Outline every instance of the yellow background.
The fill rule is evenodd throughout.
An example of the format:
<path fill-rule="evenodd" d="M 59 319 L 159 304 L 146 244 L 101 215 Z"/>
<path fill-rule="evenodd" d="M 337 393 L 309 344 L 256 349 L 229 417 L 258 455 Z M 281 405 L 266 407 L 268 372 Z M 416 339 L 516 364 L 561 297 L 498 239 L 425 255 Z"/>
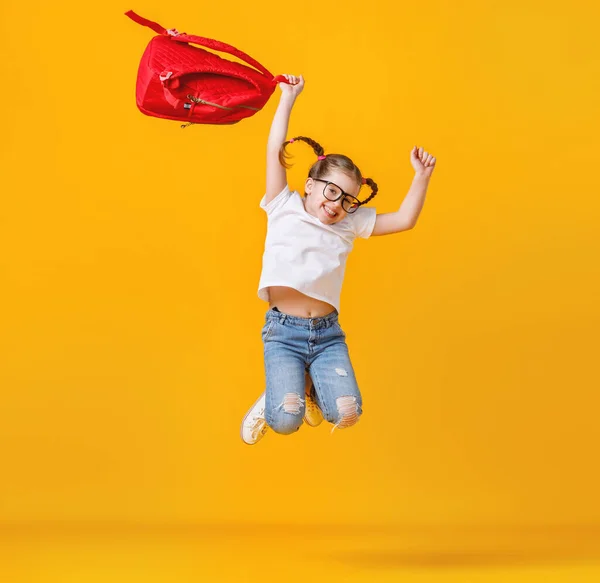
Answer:
<path fill-rule="evenodd" d="M 8 1 L 1 3 L 2 103 L 0 250 L 1 305 L 0 518 L 4 523 L 89 521 L 325 524 L 500 525 L 594 524 L 600 520 L 598 455 L 599 193 L 598 155 L 600 52 L 597 42 L 598 8 L 590 2 L 349 2 L 159 2 L 82 4 Z M 365 415 L 355 428 L 330 435 L 327 424 L 286 438 L 270 433 L 255 447 L 244 446 L 239 436 L 240 419 L 264 388 L 261 331 L 266 305 L 256 297 L 266 223 L 258 204 L 264 190 L 266 140 L 280 90 L 260 113 L 233 126 L 195 126 L 181 131 L 178 123 L 146 117 L 134 106 L 137 65 L 153 33 L 123 16 L 129 8 L 167 27 L 223 40 L 249 53 L 274 73 L 304 74 L 307 84 L 293 111 L 289 135 L 310 135 L 331 152 L 347 153 L 381 188 L 373 203 L 381 213 L 398 209 L 411 183 L 410 148 L 418 143 L 439 158 L 422 214 L 414 231 L 358 242 L 348 265 L 340 315 L 364 398 Z M 289 184 L 299 189 L 314 155 L 299 143 Z"/>

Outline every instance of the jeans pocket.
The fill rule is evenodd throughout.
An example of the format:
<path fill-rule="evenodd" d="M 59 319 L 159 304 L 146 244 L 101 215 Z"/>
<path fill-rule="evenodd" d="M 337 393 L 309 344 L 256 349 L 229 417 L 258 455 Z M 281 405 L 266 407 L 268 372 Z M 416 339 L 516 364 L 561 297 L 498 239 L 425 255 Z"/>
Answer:
<path fill-rule="evenodd" d="M 346 338 L 346 335 L 341 326 L 339 323 L 340 322 L 335 322 L 334 327 L 335 330 L 344 338 Z"/>
<path fill-rule="evenodd" d="M 263 342 L 267 342 L 270 338 L 272 335 L 276 322 L 276 320 L 272 319 L 265 324 L 262 331 L 262 338 Z"/>

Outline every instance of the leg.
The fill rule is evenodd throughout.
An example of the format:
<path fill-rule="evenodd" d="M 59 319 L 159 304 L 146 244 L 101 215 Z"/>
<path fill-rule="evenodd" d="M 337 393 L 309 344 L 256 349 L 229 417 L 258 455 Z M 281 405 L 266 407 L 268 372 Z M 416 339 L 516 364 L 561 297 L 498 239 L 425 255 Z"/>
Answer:
<path fill-rule="evenodd" d="M 357 423 L 362 413 L 362 399 L 349 356 L 348 347 L 341 336 L 337 341 L 329 342 L 325 346 L 314 358 L 309 370 L 315 386 L 317 403 L 321 409 L 325 418 L 336 427 L 340 429 L 349 427 Z"/>
<path fill-rule="evenodd" d="M 243 441 L 250 445 L 257 443 L 265 434 L 269 428 L 265 418 L 265 412 L 266 392 L 264 392 L 249 410 L 243 418 L 240 432 Z M 309 374 L 306 371 L 305 378 L 305 410 L 304 421 L 310 426 L 315 427 L 322 422 L 323 417 L 315 401 L 315 389 Z"/>
<path fill-rule="evenodd" d="M 283 343 L 271 340 L 265 346 L 266 397 L 265 408 L 265 418 L 268 425 L 276 432 L 282 434 L 290 434 L 296 432 L 302 424 L 305 411 L 305 362 L 295 351 Z"/>

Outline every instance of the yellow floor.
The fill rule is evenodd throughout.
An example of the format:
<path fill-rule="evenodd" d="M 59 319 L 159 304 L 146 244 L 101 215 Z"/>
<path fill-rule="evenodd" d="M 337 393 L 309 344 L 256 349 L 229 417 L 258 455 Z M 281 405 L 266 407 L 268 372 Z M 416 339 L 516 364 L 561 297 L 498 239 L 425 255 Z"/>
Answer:
<path fill-rule="evenodd" d="M 65 524 L 61 525 L 6 525 L 0 528 L 0 581 L 8 583 L 35 582 L 111 583 L 266 582 L 319 581 L 368 582 L 422 582 L 449 583 L 490 582 L 600 583 L 600 528 L 565 527 L 520 529 L 498 528 L 416 528 L 249 526 L 201 526 L 83 525 Z"/>

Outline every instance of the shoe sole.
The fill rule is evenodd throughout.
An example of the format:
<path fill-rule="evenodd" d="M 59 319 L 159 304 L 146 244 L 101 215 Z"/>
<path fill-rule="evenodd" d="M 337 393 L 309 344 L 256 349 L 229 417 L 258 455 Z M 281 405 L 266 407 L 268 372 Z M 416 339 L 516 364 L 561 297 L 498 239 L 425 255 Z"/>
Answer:
<path fill-rule="evenodd" d="M 322 417 L 318 423 L 314 424 L 308 421 L 309 420 L 305 417 L 304 416 L 304 421 L 311 427 L 316 427 L 320 425 L 323 422 L 324 418 Z"/>
<path fill-rule="evenodd" d="M 253 410 L 256 405 L 262 398 L 262 393 L 257 400 L 248 411 L 244 417 L 242 421 L 241 427 L 240 430 L 240 436 L 243 442 L 247 445 L 255 445 L 260 439 L 253 443 L 248 443 L 248 442 L 244 440 L 243 434 L 243 430 L 244 424 L 251 411 Z"/>

